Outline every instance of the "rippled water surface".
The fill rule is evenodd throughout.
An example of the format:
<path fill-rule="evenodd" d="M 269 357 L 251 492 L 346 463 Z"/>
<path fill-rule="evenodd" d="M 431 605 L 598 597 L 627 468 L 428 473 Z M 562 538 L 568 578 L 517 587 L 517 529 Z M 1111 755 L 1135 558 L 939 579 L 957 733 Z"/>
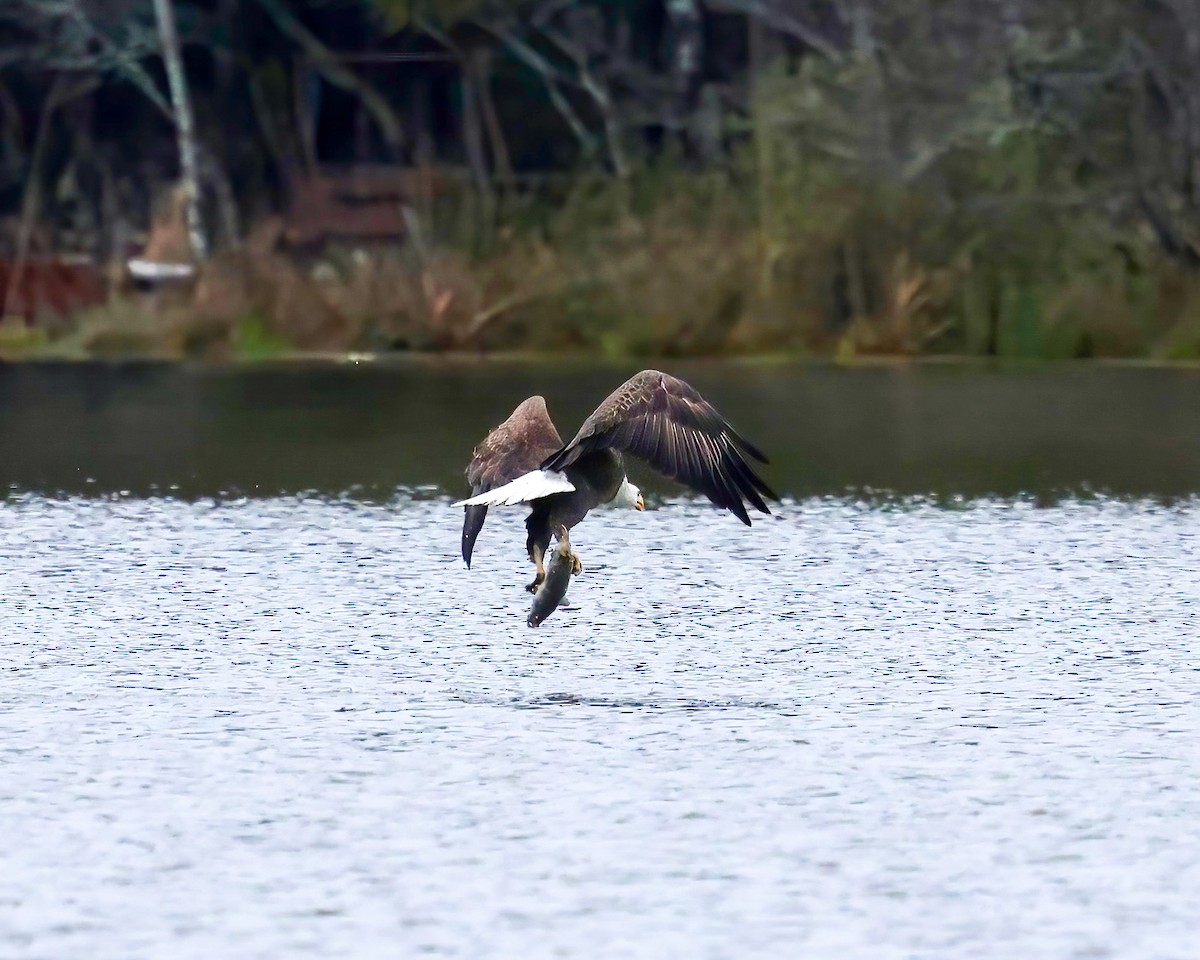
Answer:
<path fill-rule="evenodd" d="M 377 503 L 293 497 L 252 500 L 54 499 L 23 493 L 0 503 L 0 956 L 7 958 L 478 957 L 661 958 L 1193 958 L 1200 936 L 1200 677 L 1197 653 L 1200 505 L 1098 499 L 1047 506 L 984 500 L 953 510 L 919 503 L 874 508 L 836 499 L 799 499 L 749 530 L 697 503 L 673 502 L 649 513 L 597 512 L 573 536 L 586 570 L 571 586 L 571 606 L 530 631 L 519 514 L 488 520 L 472 571 L 456 558 L 459 515 L 445 500 L 396 497 Z"/>

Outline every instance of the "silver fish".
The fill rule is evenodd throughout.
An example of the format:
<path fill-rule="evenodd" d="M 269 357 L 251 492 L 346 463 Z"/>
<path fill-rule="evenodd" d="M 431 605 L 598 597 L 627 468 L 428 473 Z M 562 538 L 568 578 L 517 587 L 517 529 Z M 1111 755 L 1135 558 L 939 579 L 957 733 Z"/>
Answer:
<path fill-rule="evenodd" d="M 569 536 L 565 526 L 560 526 L 557 547 L 553 552 L 547 568 L 545 577 L 534 597 L 526 623 L 531 627 L 536 627 L 554 612 L 565 597 L 570 577 L 578 565 L 578 560 L 571 550 Z"/>

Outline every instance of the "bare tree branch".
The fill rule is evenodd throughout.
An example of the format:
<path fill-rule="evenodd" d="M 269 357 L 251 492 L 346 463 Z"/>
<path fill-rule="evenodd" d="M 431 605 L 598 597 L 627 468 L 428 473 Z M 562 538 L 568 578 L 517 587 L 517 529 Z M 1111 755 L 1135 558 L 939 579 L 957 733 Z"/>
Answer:
<path fill-rule="evenodd" d="M 587 54 L 559 32 L 543 27 L 542 34 L 572 60 L 578 73 L 578 83 L 589 94 L 599 110 L 605 130 L 605 140 L 614 171 L 622 180 L 629 175 L 629 165 L 626 159 L 622 139 L 621 125 L 608 90 L 597 79 L 590 69 Z"/>
<path fill-rule="evenodd" d="M 589 156 L 595 151 L 595 140 L 563 94 L 560 86 L 564 78 L 556 68 L 530 45 L 506 27 L 481 20 L 475 20 L 479 27 L 495 36 L 519 59 L 538 73 L 554 106 L 566 122 L 575 136 L 584 155 Z"/>
<path fill-rule="evenodd" d="M 403 129 L 395 113 L 383 95 L 369 83 L 344 66 L 324 44 L 319 40 L 278 0 L 257 0 L 280 29 L 300 46 L 314 66 L 328 82 L 357 96 L 375 121 L 390 151 L 398 157 L 403 147 L 404 141 Z"/>

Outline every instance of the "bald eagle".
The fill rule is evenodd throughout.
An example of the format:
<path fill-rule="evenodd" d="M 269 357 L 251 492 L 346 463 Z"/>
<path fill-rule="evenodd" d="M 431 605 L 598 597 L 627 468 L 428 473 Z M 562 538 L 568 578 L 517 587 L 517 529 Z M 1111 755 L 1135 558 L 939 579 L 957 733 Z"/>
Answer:
<path fill-rule="evenodd" d="M 592 508 L 608 502 L 641 510 L 646 506 L 639 490 L 625 475 L 624 453 L 640 458 L 664 474 L 700 492 L 749 526 L 750 520 L 743 500 L 765 515 L 770 512 L 763 498 L 779 499 L 748 462 L 768 463 L 766 455 L 740 435 L 689 383 L 657 370 L 645 370 L 632 377 L 607 397 L 587 419 L 572 440 L 564 445 L 541 396 L 527 398 L 476 447 L 466 473 L 473 495 L 454 504 L 465 508 L 461 545 L 463 557 L 468 567 L 489 506 L 528 503 L 532 509 L 527 521 L 527 551 L 536 568 L 536 578 L 527 588 L 533 593 L 545 578 L 543 559 L 554 529 L 575 527 Z"/>

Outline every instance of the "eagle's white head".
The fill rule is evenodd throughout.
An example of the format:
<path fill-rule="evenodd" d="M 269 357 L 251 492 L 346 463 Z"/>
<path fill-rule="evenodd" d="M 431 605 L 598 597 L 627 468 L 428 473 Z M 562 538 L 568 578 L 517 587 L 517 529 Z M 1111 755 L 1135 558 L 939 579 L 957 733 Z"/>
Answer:
<path fill-rule="evenodd" d="M 638 487 L 629 481 L 626 476 L 612 501 L 615 506 L 641 510 L 645 510 L 645 502 Z"/>

